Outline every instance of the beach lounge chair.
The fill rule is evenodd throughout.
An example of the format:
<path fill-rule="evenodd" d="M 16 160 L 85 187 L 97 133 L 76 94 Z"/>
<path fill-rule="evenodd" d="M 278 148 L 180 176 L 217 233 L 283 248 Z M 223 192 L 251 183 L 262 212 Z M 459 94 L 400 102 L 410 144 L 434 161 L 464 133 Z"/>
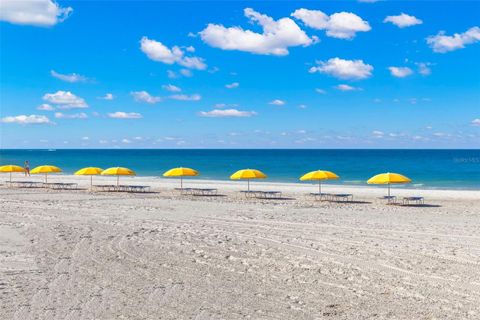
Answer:
<path fill-rule="evenodd" d="M 240 192 L 244 194 L 247 198 L 252 197 L 260 199 L 269 199 L 280 198 L 282 194 L 282 192 L 278 191 L 266 191 L 244 190 Z"/>
<path fill-rule="evenodd" d="M 214 196 L 218 194 L 218 190 L 215 188 L 191 188 L 191 194 L 197 196 Z"/>
<path fill-rule="evenodd" d="M 353 194 L 331 194 L 330 197 L 331 201 L 344 202 L 354 201 L 353 200 Z"/>
<path fill-rule="evenodd" d="M 174 188 L 175 191 L 179 191 L 181 195 L 187 195 L 192 194 L 192 188 L 185 188 L 181 187 L 179 188 Z"/>
<path fill-rule="evenodd" d="M 397 200 L 397 197 L 395 196 L 384 196 L 379 199 L 382 199 L 387 200 L 387 204 L 396 204 Z"/>
<path fill-rule="evenodd" d="M 136 185 L 128 185 L 130 186 L 126 186 L 128 190 L 128 192 L 142 192 L 144 193 L 150 191 L 150 186 Z"/>
<path fill-rule="evenodd" d="M 93 185 L 92 188 L 92 190 L 105 192 L 110 191 L 115 191 L 116 187 L 115 185 Z"/>
<path fill-rule="evenodd" d="M 315 200 L 321 201 L 326 200 L 326 201 L 330 200 L 331 196 L 331 194 L 329 193 L 310 193 L 309 195 L 314 197 Z"/>
<path fill-rule="evenodd" d="M 410 205 L 410 203 L 419 204 L 424 204 L 424 198 L 422 197 L 417 196 L 413 196 L 411 197 L 403 197 L 402 201 L 403 205 Z"/>
<path fill-rule="evenodd" d="M 6 181 L 6 185 L 10 187 L 23 188 L 39 188 L 43 187 L 44 182 L 30 181 Z"/>

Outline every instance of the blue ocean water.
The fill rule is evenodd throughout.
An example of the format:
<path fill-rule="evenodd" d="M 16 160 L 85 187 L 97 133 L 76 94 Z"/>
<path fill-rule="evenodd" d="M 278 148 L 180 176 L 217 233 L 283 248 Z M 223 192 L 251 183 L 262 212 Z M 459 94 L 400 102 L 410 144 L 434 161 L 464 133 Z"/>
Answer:
<path fill-rule="evenodd" d="M 226 180 L 234 171 L 244 168 L 255 168 L 267 173 L 269 181 L 290 182 L 298 182 L 298 178 L 306 172 L 319 169 L 335 171 L 342 179 L 330 183 L 336 183 L 360 185 L 365 184 L 367 179 L 375 174 L 385 172 L 399 172 L 414 180 L 410 187 L 439 188 L 480 189 L 480 150 L 306 150 L 290 149 L 286 150 L 270 149 L 201 150 L 197 149 L 185 150 L 143 149 L 118 150 L 114 149 L 102 150 L 96 149 L 86 150 L 82 149 L 70 150 L 66 149 L 56 150 L 4 150 L 0 151 L 0 164 L 14 164 L 21 165 L 28 159 L 32 168 L 38 165 L 51 164 L 61 167 L 67 175 L 85 166 L 96 166 L 104 168 L 119 166 L 129 167 L 142 176 L 161 176 L 167 169 L 178 166 L 191 167 L 199 170 L 203 179 L 215 179 Z"/>

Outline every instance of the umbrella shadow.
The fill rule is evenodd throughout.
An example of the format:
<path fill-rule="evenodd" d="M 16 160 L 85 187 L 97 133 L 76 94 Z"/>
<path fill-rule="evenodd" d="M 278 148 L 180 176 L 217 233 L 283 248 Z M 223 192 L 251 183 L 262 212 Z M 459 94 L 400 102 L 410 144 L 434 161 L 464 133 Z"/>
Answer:
<path fill-rule="evenodd" d="M 431 204 L 398 204 L 399 206 L 406 207 L 414 207 L 423 208 L 421 207 L 430 208 L 435 208 L 442 207 L 441 205 Z"/>

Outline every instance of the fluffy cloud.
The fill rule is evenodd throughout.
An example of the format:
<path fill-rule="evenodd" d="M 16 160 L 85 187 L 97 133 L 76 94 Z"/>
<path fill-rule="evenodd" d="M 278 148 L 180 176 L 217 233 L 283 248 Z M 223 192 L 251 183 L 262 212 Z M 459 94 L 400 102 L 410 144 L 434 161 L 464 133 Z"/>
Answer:
<path fill-rule="evenodd" d="M 413 16 L 403 13 L 399 14 L 401 15 L 393 16 L 387 16 L 383 21 L 384 23 L 388 23 L 388 22 L 393 24 L 400 28 L 403 28 L 421 24 L 424 22 L 414 16 Z"/>
<path fill-rule="evenodd" d="M 385 135 L 384 132 L 376 130 L 372 132 L 372 135 L 377 138 L 381 138 Z"/>
<path fill-rule="evenodd" d="M 180 92 L 182 91 L 181 88 L 180 88 L 176 86 L 171 84 L 166 84 L 168 85 L 162 85 L 162 88 L 165 90 L 172 92 Z"/>
<path fill-rule="evenodd" d="M 329 16 L 321 11 L 317 10 L 310 10 L 302 8 L 297 10 L 290 15 L 300 20 L 308 26 L 318 30 L 326 30 L 327 37 L 328 36 L 341 39 L 347 39 L 351 40 L 355 37 L 357 32 L 366 32 L 371 30 L 369 23 L 354 13 L 346 12 L 335 13 Z"/>
<path fill-rule="evenodd" d="M 36 108 L 38 109 L 36 110 L 45 111 L 52 111 L 56 109 L 52 106 L 48 104 L 42 104 Z"/>
<path fill-rule="evenodd" d="M 28 124 L 52 124 L 48 117 L 41 115 L 20 115 L 16 116 L 10 116 L 2 118 L 1 121 L 3 123 L 7 123 Z"/>
<path fill-rule="evenodd" d="M 88 118 L 87 114 L 82 112 L 83 113 L 70 114 L 66 114 L 59 112 L 57 112 L 53 115 L 58 119 L 84 119 Z"/>
<path fill-rule="evenodd" d="M 87 78 L 86 77 L 75 73 L 69 74 L 62 74 L 58 73 L 54 70 L 51 70 L 50 72 L 52 76 L 63 81 L 72 83 L 79 82 L 83 82 L 87 81 Z"/>
<path fill-rule="evenodd" d="M 472 120 L 471 124 L 474 126 L 480 126 L 480 118 L 479 118 Z"/>
<path fill-rule="evenodd" d="M 43 100 L 44 100 L 53 104 L 58 105 L 57 109 L 65 109 L 84 108 L 88 107 L 84 99 L 77 96 L 69 91 L 58 91 L 55 93 L 48 93 L 43 96 Z"/>
<path fill-rule="evenodd" d="M 0 20 L 9 22 L 15 24 L 41 26 L 52 26 L 65 20 L 74 10 L 70 7 L 61 8 L 55 1 L 49 0 L 2 0 L 0 3 Z"/>
<path fill-rule="evenodd" d="M 332 58 L 325 62 L 323 61 L 317 61 L 318 66 L 311 67 L 309 70 L 310 73 L 318 72 L 328 74 L 334 77 L 341 79 L 348 79 L 355 80 L 366 79 L 372 75 L 373 66 L 364 63 L 363 60 L 346 60 L 336 57 L 337 58 Z"/>
<path fill-rule="evenodd" d="M 416 63 L 416 64 L 418 67 L 418 72 L 422 75 L 426 76 L 431 74 L 431 70 L 430 67 L 431 63 Z"/>
<path fill-rule="evenodd" d="M 108 116 L 109 118 L 122 119 L 137 119 L 142 118 L 142 115 L 139 113 L 132 112 L 128 113 L 127 112 L 123 112 L 117 111 L 119 112 L 109 113 L 108 112 Z"/>
<path fill-rule="evenodd" d="M 315 91 L 320 94 L 326 94 L 326 91 L 324 89 L 316 88 Z"/>
<path fill-rule="evenodd" d="M 115 98 L 113 94 L 111 93 L 106 93 L 103 97 L 99 97 L 99 99 L 106 100 L 113 100 Z"/>
<path fill-rule="evenodd" d="M 225 87 L 229 89 L 231 89 L 238 88 L 240 84 L 238 82 L 234 82 L 230 84 L 226 84 Z"/>
<path fill-rule="evenodd" d="M 236 50 L 248 52 L 256 54 L 284 56 L 289 54 L 288 48 L 298 46 L 308 46 L 319 40 L 315 37 L 310 38 L 292 19 L 287 17 L 276 20 L 268 16 L 255 11 L 250 8 L 245 8 L 244 13 L 251 23 L 256 23 L 262 27 L 262 33 L 258 33 L 250 30 L 245 30 L 237 26 L 231 27 L 227 27 L 217 24 L 210 24 L 203 30 L 199 33 L 202 40 L 209 45 L 213 47 L 225 50 Z"/>
<path fill-rule="evenodd" d="M 447 36 L 443 30 L 436 35 L 427 37 L 426 41 L 430 46 L 434 52 L 440 53 L 444 53 L 464 48 L 466 45 L 474 43 L 480 41 L 480 27 L 473 27 L 465 32 L 461 33 L 456 33 L 452 36 Z"/>
<path fill-rule="evenodd" d="M 197 94 L 188 95 L 182 94 L 177 94 L 175 95 L 171 95 L 169 98 L 171 99 L 183 101 L 197 101 L 201 100 L 201 95 Z"/>
<path fill-rule="evenodd" d="M 355 87 L 345 84 L 340 84 L 334 87 L 334 88 L 341 91 L 360 91 L 363 89 L 356 87 Z"/>
<path fill-rule="evenodd" d="M 135 100 L 139 102 L 143 102 L 147 103 L 152 104 L 159 102 L 162 100 L 161 97 L 158 97 L 150 95 L 147 91 L 133 91 L 135 92 L 131 92 L 131 94 Z"/>
<path fill-rule="evenodd" d="M 202 117 L 250 117 L 256 115 L 257 113 L 253 111 L 242 111 L 235 109 L 216 109 L 207 112 L 203 111 L 198 114 Z"/>
<path fill-rule="evenodd" d="M 278 99 L 277 99 L 270 101 L 269 104 L 279 106 L 285 105 L 286 103 L 285 101 Z"/>
<path fill-rule="evenodd" d="M 392 76 L 400 78 L 403 78 L 413 74 L 413 72 L 410 68 L 406 67 L 398 67 L 390 66 L 392 67 L 388 67 Z"/>
<path fill-rule="evenodd" d="M 171 65 L 176 63 L 187 68 L 195 69 L 200 70 L 205 70 L 207 66 L 202 58 L 196 57 L 189 57 L 185 56 L 185 53 L 180 47 L 176 46 L 169 48 L 158 41 L 148 39 L 147 37 L 143 37 L 140 42 L 141 46 L 140 49 L 152 60 L 161 62 L 167 64 Z"/>

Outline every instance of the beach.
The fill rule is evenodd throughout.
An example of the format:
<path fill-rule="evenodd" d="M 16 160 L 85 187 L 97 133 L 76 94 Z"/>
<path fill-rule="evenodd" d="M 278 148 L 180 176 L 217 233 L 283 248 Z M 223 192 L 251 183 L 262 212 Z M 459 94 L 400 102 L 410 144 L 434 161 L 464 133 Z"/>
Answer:
<path fill-rule="evenodd" d="M 324 192 L 346 192 L 354 194 L 354 203 L 315 202 L 304 194 L 317 191 L 315 184 L 300 184 L 253 182 L 254 189 L 283 191 L 283 198 L 272 200 L 245 199 L 238 191 L 244 189 L 245 182 L 186 180 L 185 184 L 192 187 L 217 187 L 221 196 L 214 197 L 181 196 L 171 190 L 179 185 L 177 179 L 137 178 L 121 178 L 121 183 L 152 185 L 152 193 L 91 193 L 86 190 L 58 191 L 42 189 L 16 189 L 0 188 L 2 203 L 0 215 L 0 318 L 6 319 L 364 319 L 479 319 L 480 309 L 480 191 L 391 189 L 396 196 L 420 195 L 425 197 L 426 206 L 390 206 L 377 198 L 385 194 L 385 188 L 336 186 L 324 186 Z M 88 177 L 50 176 L 48 181 L 77 182 L 85 189 L 90 182 Z"/>

